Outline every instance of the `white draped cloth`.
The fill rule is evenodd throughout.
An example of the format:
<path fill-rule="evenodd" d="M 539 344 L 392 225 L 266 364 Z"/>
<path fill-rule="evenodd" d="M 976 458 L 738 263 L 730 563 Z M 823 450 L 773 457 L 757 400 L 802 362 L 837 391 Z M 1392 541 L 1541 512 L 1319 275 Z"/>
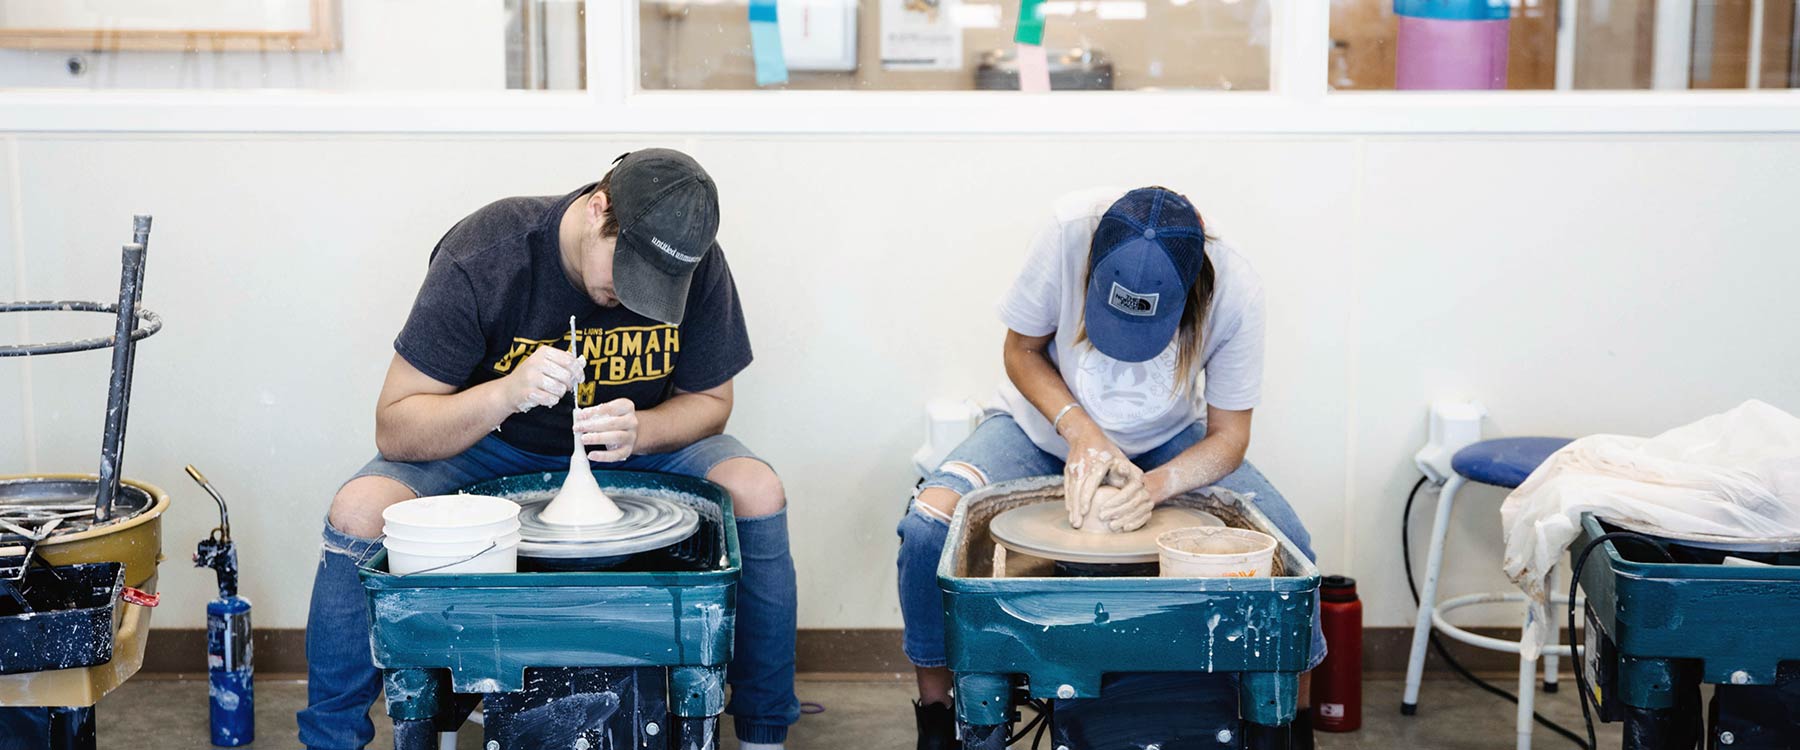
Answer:
<path fill-rule="evenodd" d="M 1505 500 L 1501 510 L 1506 546 L 1504 571 L 1532 598 L 1522 646 L 1527 656 L 1537 656 L 1549 634 L 1547 575 L 1578 535 L 1581 514 L 1588 513 L 1633 529 L 1671 537 L 1722 541 L 1800 538 L 1800 419 L 1767 403 L 1751 400 L 1729 411 L 1647 438 L 1603 434 L 1579 439 L 1554 454 Z"/>

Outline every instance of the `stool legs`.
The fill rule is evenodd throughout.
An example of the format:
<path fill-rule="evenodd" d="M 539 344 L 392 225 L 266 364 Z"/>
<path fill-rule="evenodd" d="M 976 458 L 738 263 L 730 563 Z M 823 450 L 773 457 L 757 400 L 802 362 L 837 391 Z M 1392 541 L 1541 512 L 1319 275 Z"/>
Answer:
<path fill-rule="evenodd" d="M 1452 475 L 1440 491 L 1437 510 L 1431 538 L 1423 589 L 1420 593 L 1420 601 L 1414 629 L 1401 710 L 1407 716 L 1416 712 L 1427 648 L 1432 631 L 1432 615 L 1436 605 L 1437 589 L 1445 545 L 1456 494 L 1465 482 L 1460 475 Z"/>
<path fill-rule="evenodd" d="M 1531 737 L 1535 705 L 1536 683 L 1536 659 L 1528 657 L 1521 653 L 1519 659 L 1519 671 L 1517 693 L 1518 698 L 1516 720 L 1517 750 L 1531 750 Z M 1546 655 L 1546 661 L 1555 658 Z M 1529 612 L 1524 619 L 1529 620 Z"/>
<path fill-rule="evenodd" d="M 1516 720 L 1517 750 L 1530 750 L 1534 719 L 1536 683 L 1536 660 L 1524 656 L 1521 649 L 1518 686 L 1518 707 Z M 1553 567 L 1545 579 L 1551 599 L 1547 614 L 1549 622 L 1550 637 L 1545 651 L 1542 655 L 1545 670 L 1544 685 L 1547 692 L 1555 692 L 1558 679 L 1559 657 L 1554 650 L 1560 641 L 1560 620 L 1557 616 L 1555 594 L 1557 587 L 1556 571 Z M 1524 620 L 1527 625 L 1531 619 L 1528 609 Z"/>
<path fill-rule="evenodd" d="M 1556 596 L 1559 589 L 1557 571 L 1553 565 L 1547 576 L 1546 583 L 1550 601 L 1547 610 L 1549 621 L 1549 645 L 1544 654 L 1544 677 L 1543 686 L 1545 691 L 1553 693 L 1558 690 L 1559 668 L 1559 657 L 1554 648 L 1561 643 L 1561 626 L 1565 617 L 1559 615 L 1556 603 Z M 1569 606 L 1574 607 L 1572 601 Z"/>

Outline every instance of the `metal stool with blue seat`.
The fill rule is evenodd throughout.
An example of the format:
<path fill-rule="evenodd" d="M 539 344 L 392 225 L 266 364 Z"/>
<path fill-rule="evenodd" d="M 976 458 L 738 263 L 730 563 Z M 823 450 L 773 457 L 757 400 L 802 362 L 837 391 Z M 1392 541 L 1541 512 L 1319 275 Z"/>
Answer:
<path fill-rule="evenodd" d="M 1471 605 L 1527 601 L 1523 592 L 1470 594 L 1438 602 L 1436 596 L 1450 520 L 1458 490 L 1470 482 L 1511 489 L 1516 488 L 1543 462 L 1571 441 L 1563 438 L 1525 437 L 1487 440 L 1472 444 L 1457 452 L 1452 459 L 1453 472 L 1441 490 L 1432 534 L 1420 606 L 1414 629 L 1401 712 L 1410 715 L 1416 711 L 1428 641 L 1433 628 L 1458 641 L 1481 648 L 1517 654 L 1521 651 L 1519 643 L 1471 633 L 1447 622 L 1444 615 L 1453 610 Z M 1519 750 L 1529 750 L 1536 682 L 1536 660 L 1520 658 L 1517 730 Z M 1567 646 L 1553 645 L 1543 648 L 1545 691 L 1556 691 L 1559 658 L 1570 654 Z M 1559 618 L 1551 614 L 1551 644 L 1560 641 Z M 1552 608 L 1569 605 L 1566 597 L 1553 597 Z M 1549 580 L 1549 591 L 1557 591 L 1554 570 Z"/>

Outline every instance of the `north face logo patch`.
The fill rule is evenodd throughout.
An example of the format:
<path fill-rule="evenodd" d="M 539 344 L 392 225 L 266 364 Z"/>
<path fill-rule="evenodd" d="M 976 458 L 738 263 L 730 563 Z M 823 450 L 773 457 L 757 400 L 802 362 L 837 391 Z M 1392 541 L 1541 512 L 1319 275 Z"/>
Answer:
<path fill-rule="evenodd" d="M 1127 289 L 1115 281 L 1111 287 L 1108 303 L 1112 308 L 1128 315 L 1146 317 L 1155 316 L 1158 305 L 1160 293 L 1139 294 Z"/>

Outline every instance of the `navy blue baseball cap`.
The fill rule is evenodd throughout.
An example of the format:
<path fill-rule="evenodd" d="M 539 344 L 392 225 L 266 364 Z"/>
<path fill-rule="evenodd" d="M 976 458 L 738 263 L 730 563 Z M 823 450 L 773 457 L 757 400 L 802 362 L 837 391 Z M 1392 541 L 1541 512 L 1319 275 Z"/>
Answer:
<path fill-rule="evenodd" d="M 1164 188 L 1143 188 L 1129 191 L 1102 215 L 1091 242 L 1084 320 L 1089 340 L 1102 354 L 1122 362 L 1141 362 L 1155 358 L 1169 346 L 1178 328 L 1187 298 L 1204 265 L 1204 234 L 1195 207 L 1183 197 Z"/>

